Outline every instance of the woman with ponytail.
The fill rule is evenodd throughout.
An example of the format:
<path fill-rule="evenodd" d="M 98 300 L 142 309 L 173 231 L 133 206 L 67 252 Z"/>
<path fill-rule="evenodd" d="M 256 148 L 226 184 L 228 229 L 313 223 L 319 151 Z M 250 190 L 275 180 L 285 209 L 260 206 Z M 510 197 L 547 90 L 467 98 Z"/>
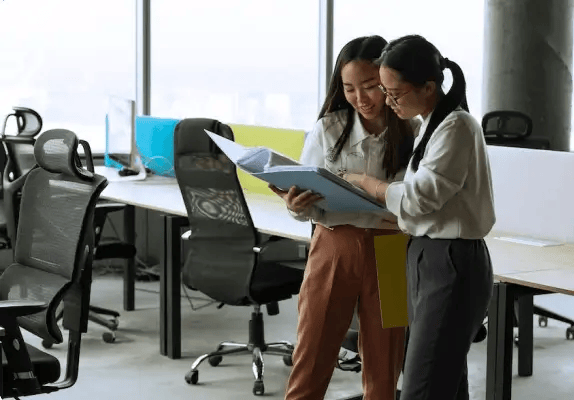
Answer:
<path fill-rule="evenodd" d="M 464 74 L 456 63 L 443 57 L 435 47 L 421 36 L 411 35 L 394 40 L 386 46 L 376 63 L 380 66 L 381 90 L 386 94 L 386 102 L 400 118 L 407 119 L 419 115 L 424 119 L 414 144 L 415 148 L 403 181 L 391 183 L 363 175 L 349 174 L 346 178 L 377 197 L 398 219 L 399 228 L 411 236 L 407 254 L 407 270 L 409 317 L 409 340 L 404 369 L 401 400 L 460 400 L 469 399 L 466 358 L 472 342 L 484 319 L 493 289 L 493 276 L 490 256 L 483 238 L 489 233 L 495 221 L 491 175 L 485 142 L 480 124 L 469 114 L 466 99 Z M 451 71 L 454 80 L 447 94 L 442 89 L 445 68 Z"/>
<path fill-rule="evenodd" d="M 398 229 L 395 221 L 385 221 L 377 213 L 326 212 L 313 204 L 321 197 L 309 192 L 300 192 L 294 187 L 287 192 L 271 187 L 273 191 L 283 198 L 293 217 L 301 220 L 311 219 L 315 227 L 312 239 L 303 283 L 299 293 L 297 341 L 293 356 L 293 366 L 286 391 L 286 400 L 323 400 L 335 366 L 341 346 L 356 309 L 359 319 L 359 347 L 362 366 L 364 400 L 395 400 L 396 387 L 403 363 L 406 319 L 402 322 L 383 324 L 374 246 L 375 236 L 388 235 L 404 244 L 402 261 L 400 265 L 391 261 L 384 265 L 387 270 L 395 269 L 399 278 L 402 270 L 403 278 L 398 282 L 385 282 L 394 287 L 399 286 L 404 279 L 407 238 Z M 399 179 L 403 176 L 413 148 L 414 139 L 412 122 L 397 117 L 385 103 L 385 96 L 380 90 L 379 66 L 374 63 L 387 43 L 381 36 L 355 38 L 345 45 L 338 56 L 326 98 L 315 127 L 306 139 L 300 163 L 326 168 L 335 174 L 358 173 L 391 181 Z M 403 301 L 406 310 L 406 297 L 395 302 Z"/>

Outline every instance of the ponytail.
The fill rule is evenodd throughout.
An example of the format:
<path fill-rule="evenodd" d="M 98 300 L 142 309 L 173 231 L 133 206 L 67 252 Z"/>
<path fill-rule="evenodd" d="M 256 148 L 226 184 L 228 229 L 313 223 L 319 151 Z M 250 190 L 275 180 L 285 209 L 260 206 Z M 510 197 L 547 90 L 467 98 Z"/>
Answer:
<path fill-rule="evenodd" d="M 423 158 L 426 147 L 432 135 L 437 127 L 446 117 L 450 113 L 460 106 L 466 111 L 469 112 L 466 95 L 466 84 L 463 72 L 459 65 L 453 61 L 441 57 L 440 62 L 441 69 L 447 68 L 451 71 L 453 78 L 453 82 L 449 91 L 440 99 L 435 108 L 422 138 L 413 153 L 412 167 L 414 171 L 417 171 L 421 160 Z"/>

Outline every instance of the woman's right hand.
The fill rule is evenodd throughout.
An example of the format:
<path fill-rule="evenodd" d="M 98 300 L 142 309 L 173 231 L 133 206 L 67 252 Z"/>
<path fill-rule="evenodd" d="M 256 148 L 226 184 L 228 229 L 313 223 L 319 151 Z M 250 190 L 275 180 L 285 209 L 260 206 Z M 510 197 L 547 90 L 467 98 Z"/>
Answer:
<path fill-rule="evenodd" d="M 308 212 L 311 207 L 318 201 L 324 198 L 320 195 L 309 190 L 303 191 L 294 186 L 293 186 L 287 191 L 280 189 L 270 183 L 268 187 L 285 201 L 287 208 L 293 212 L 299 214 Z"/>

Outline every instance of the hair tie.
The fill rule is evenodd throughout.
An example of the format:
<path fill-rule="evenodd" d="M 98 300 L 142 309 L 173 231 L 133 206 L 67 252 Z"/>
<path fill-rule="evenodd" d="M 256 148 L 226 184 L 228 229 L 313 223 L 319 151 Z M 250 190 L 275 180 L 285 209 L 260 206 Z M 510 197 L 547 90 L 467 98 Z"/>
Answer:
<path fill-rule="evenodd" d="M 450 62 L 450 60 L 448 58 L 444 57 L 441 60 L 441 66 L 440 64 L 441 70 L 443 70 L 449 66 Z"/>

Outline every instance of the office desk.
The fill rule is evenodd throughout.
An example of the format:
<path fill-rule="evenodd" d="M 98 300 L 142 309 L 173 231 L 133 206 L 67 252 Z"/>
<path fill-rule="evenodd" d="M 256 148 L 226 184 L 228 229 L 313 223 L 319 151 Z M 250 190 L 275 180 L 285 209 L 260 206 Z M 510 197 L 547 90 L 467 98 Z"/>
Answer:
<path fill-rule="evenodd" d="M 486 240 L 491 254 L 496 282 L 489 313 L 489 324 L 487 370 L 487 396 L 489 400 L 510 399 L 513 343 L 512 332 L 514 298 L 520 297 L 520 332 L 519 367 L 523 369 L 521 375 L 528 374 L 528 359 L 532 360 L 532 295 L 540 293 L 561 293 L 574 295 L 574 244 L 551 247 L 537 247 L 501 241 L 493 238 L 493 232 Z M 117 182 L 117 171 L 99 166 L 96 172 L 110 178 L 110 183 L 102 194 L 103 198 L 128 204 L 132 208 L 136 206 L 164 213 L 160 230 L 164 238 L 164 251 L 161 262 L 160 313 L 160 343 L 161 353 L 171 358 L 181 358 L 181 332 L 180 283 L 181 250 L 180 231 L 187 223 L 186 210 L 176 179 L 153 176 L 143 181 Z M 246 198 L 255 226 L 263 233 L 288 237 L 299 241 L 309 241 L 311 234 L 311 224 L 296 221 L 288 215 L 283 203 L 279 198 L 247 193 Z M 133 302 L 133 277 L 135 272 L 133 268 L 126 276 L 124 295 L 129 297 L 130 289 Z M 127 236 L 133 241 L 133 208 L 126 219 Z M 520 351 L 530 347 L 530 354 Z"/>
<path fill-rule="evenodd" d="M 496 281 L 492 300 L 488 312 L 487 365 L 486 394 L 487 400 L 511 400 L 513 337 L 513 317 L 515 300 L 518 300 L 519 339 L 518 360 L 518 371 L 520 376 L 532 376 L 533 320 L 533 294 L 558 293 L 574 295 L 574 245 L 568 244 L 559 246 L 539 247 L 502 241 L 493 238 L 493 233 L 486 240 L 491 255 Z"/>
<path fill-rule="evenodd" d="M 175 178 L 152 176 L 142 181 L 121 181 L 114 168 L 96 167 L 96 173 L 106 176 L 109 180 L 109 186 L 102 192 L 101 198 L 128 204 L 124 218 L 126 241 L 133 243 L 135 238 L 134 229 L 134 206 L 157 211 L 163 214 L 161 227 L 157 227 L 164 239 L 163 252 L 160 262 L 160 353 L 174 359 L 181 358 L 181 280 L 180 273 L 182 261 L 181 250 L 181 231 L 188 223 L 186 210 L 180 190 Z M 255 226 L 260 232 L 307 242 L 311 236 L 311 224 L 307 222 L 299 222 L 290 217 L 282 200 L 277 195 L 270 196 L 246 193 L 245 197 Z M 129 311 L 134 309 L 135 266 L 131 261 L 124 274 L 124 308 Z"/>

